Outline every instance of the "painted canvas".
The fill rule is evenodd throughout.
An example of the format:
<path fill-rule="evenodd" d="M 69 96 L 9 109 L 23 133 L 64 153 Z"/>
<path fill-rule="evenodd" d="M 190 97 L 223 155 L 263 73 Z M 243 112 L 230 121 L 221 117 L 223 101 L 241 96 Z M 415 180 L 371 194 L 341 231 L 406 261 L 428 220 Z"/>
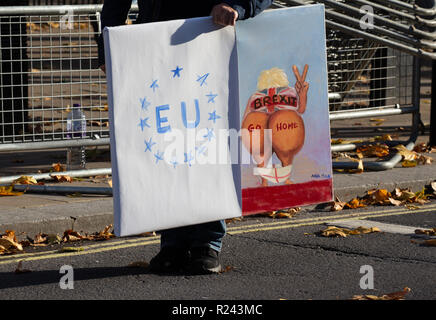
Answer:
<path fill-rule="evenodd" d="M 216 150 L 228 151 L 227 138 L 220 139 L 220 132 L 228 132 L 230 128 L 239 126 L 233 119 L 238 119 L 237 80 L 235 33 L 232 27 L 221 28 L 213 24 L 211 17 L 109 28 L 104 30 L 107 69 L 111 140 L 111 151 L 114 197 L 114 217 L 116 234 L 121 236 L 165 229 L 240 216 L 241 210 L 238 200 L 239 189 L 237 168 L 227 161 L 217 162 Z"/>
<path fill-rule="evenodd" d="M 239 92 L 242 146 L 241 150 L 242 194 L 242 209 L 244 214 L 249 214 L 298 206 L 331 201 L 333 197 L 328 101 L 326 50 L 324 8 L 322 4 L 268 11 L 262 14 L 255 20 L 240 21 L 237 25 L 236 30 L 239 78 Z"/>
<path fill-rule="evenodd" d="M 122 236 L 166 229 L 235 217 L 255 213 L 323 202 L 332 201 L 332 185 L 324 17 L 324 7 L 320 5 L 267 11 L 252 19 L 237 22 L 236 28 L 215 26 L 209 17 L 108 28 L 104 29 L 111 139 L 115 234 Z"/>

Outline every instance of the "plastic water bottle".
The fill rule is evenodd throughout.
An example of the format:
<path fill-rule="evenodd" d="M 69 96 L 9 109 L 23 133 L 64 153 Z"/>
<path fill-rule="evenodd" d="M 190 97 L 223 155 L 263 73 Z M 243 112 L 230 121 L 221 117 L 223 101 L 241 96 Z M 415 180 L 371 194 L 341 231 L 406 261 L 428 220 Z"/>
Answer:
<path fill-rule="evenodd" d="M 74 104 L 72 110 L 68 113 L 67 118 L 67 139 L 78 138 L 84 138 L 86 135 L 86 118 L 84 113 L 82 112 L 80 104 Z M 77 147 L 69 147 L 67 150 L 67 170 L 73 170 L 84 169 L 86 165 L 86 155 L 84 146 L 79 146 Z"/>

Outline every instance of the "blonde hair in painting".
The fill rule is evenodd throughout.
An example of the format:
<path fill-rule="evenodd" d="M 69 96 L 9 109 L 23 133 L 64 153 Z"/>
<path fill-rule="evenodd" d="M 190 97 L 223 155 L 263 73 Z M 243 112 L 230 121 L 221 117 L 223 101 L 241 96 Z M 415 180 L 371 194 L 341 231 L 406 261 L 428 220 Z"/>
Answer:
<path fill-rule="evenodd" d="M 286 73 L 281 69 L 275 67 L 270 69 L 262 71 L 260 74 L 258 78 L 257 88 L 260 92 L 261 91 L 268 88 L 281 87 L 286 87 L 290 84 L 289 83 Z"/>

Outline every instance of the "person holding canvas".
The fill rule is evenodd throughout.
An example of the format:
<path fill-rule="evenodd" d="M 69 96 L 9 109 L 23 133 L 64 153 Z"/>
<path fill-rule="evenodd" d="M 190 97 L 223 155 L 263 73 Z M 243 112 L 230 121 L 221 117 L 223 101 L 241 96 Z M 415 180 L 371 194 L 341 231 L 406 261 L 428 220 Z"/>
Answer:
<path fill-rule="evenodd" d="M 150 261 L 149 272 L 176 272 L 182 270 L 197 274 L 219 272 L 221 268 L 218 256 L 222 246 L 222 240 L 226 232 L 225 220 L 211 222 L 161 231 L 161 251 Z M 200 17 L 205 16 L 212 16 L 213 22 L 222 26 L 234 26 L 236 21 L 251 18 L 255 16 L 270 6 L 272 2 L 271 0 L 223 0 L 219 1 L 213 0 L 189 1 L 151 0 L 138 0 L 139 14 L 135 23 L 143 23 Z M 123 25 L 127 18 L 131 5 L 132 0 L 105 0 L 101 17 L 101 30 L 106 27 Z M 98 38 L 99 63 L 100 69 L 105 70 L 103 35 Z"/>

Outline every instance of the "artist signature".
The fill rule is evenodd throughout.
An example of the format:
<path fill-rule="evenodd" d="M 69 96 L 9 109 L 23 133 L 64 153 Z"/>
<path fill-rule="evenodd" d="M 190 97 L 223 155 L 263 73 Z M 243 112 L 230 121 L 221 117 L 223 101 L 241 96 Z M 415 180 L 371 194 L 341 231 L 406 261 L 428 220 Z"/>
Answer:
<path fill-rule="evenodd" d="M 321 179 L 331 178 L 331 175 L 329 174 L 312 174 L 312 176 L 310 177 L 315 178 L 323 178 Z"/>

